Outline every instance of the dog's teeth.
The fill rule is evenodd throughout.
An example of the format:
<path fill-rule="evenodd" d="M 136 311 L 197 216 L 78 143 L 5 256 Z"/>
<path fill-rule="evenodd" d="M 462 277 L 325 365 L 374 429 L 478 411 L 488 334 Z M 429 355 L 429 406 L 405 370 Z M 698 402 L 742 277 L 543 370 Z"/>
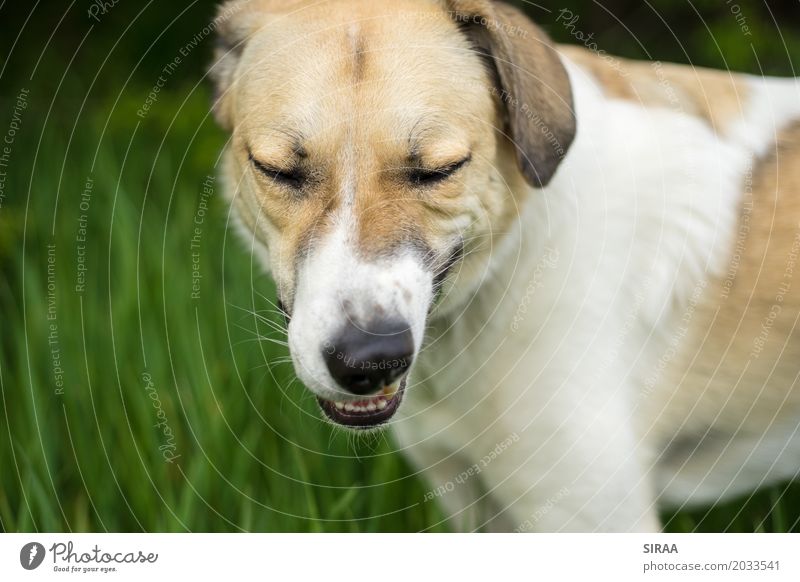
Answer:
<path fill-rule="evenodd" d="M 382 392 L 382 395 L 390 399 L 394 397 L 397 392 L 399 388 L 400 383 L 398 382 L 393 385 L 385 387 Z"/>
<path fill-rule="evenodd" d="M 380 410 L 384 410 L 388 405 L 390 399 L 384 396 L 378 397 L 363 401 L 351 402 L 331 402 L 337 410 L 344 411 L 350 413 L 371 413 Z"/>

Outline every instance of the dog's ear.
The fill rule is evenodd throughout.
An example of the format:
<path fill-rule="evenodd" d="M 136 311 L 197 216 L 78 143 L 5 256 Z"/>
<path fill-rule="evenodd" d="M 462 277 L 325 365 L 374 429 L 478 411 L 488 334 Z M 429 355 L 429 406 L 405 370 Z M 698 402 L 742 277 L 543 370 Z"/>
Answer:
<path fill-rule="evenodd" d="M 552 178 L 571 145 L 576 133 L 576 120 L 570 82 L 566 71 L 548 36 L 519 10 L 503 3 L 486 0 L 445 0 L 451 15 L 469 36 L 478 51 L 487 56 L 498 85 L 499 97 L 507 113 L 508 130 L 516 146 L 519 168 L 529 183 L 536 187 L 546 186 Z"/>
<path fill-rule="evenodd" d="M 208 73 L 214 86 L 213 111 L 216 120 L 225 130 L 231 130 L 233 125 L 232 112 L 232 101 L 229 90 L 235 79 L 240 58 L 249 38 L 262 27 L 269 15 L 291 7 L 295 2 L 288 0 L 229 0 L 220 6 L 212 23 L 216 31 L 216 38 L 213 61 Z"/>

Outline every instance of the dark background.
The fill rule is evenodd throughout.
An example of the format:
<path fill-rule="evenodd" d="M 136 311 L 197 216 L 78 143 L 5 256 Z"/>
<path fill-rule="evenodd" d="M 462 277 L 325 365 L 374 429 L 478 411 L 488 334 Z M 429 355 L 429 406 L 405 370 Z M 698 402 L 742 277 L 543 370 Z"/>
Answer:
<path fill-rule="evenodd" d="M 738 0 L 734 2 L 725 0 L 621 0 L 602 2 L 583 0 L 566 0 L 559 2 L 511 2 L 523 8 L 560 42 L 574 42 L 567 31 L 552 22 L 560 9 L 568 9 L 580 17 L 578 29 L 594 34 L 599 46 L 608 52 L 627 57 L 671 61 L 757 73 L 791 74 L 794 68 L 788 55 L 797 55 L 800 48 L 800 4 L 795 0 Z M 7 56 L 15 47 L 3 76 L 4 80 L 30 75 L 37 60 L 42 57 L 38 72 L 44 76 L 55 73 L 49 80 L 53 88 L 72 59 L 69 73 L 89 86 L 100 69 L 96 83 L 100 90 L 115 88 L 131 74 L 131 83 L 148 82 L 162 66 L 163 55 L 174 53 L 208 23 L 215 13 L 216 2 L 205 0 L 182 2 L 120 0 L 95 22 L 86 15 L 92 3 L 85 0 L 70 3 L 42 0 L 35 2 L 13 2 L 6 0 L 0 4 L 0 55 Z M 201 49 L 175 77 L 193 84 L 202 76 L 210 53 Z M 749 37 L 743 36 L 735 15 L 738 6 L 753 34 Z"/>

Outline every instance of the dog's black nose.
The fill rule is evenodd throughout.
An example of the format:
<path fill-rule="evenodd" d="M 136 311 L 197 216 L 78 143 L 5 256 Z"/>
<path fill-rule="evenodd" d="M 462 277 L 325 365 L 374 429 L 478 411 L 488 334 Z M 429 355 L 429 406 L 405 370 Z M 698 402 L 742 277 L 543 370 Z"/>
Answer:
<path fill-rule="evenodd" d="M 413 356 L 414 348 L 412 332 L 407 324 L 399 322 L 383 322 L 363 329 L 349 322 L 334 342 L 323 349 L 323 354 L 328 368 L 334 380 L 344 389 L 354 394 L 365 395 L 377 392 L 383 387 L 393 383 L 409 369 Z"/>

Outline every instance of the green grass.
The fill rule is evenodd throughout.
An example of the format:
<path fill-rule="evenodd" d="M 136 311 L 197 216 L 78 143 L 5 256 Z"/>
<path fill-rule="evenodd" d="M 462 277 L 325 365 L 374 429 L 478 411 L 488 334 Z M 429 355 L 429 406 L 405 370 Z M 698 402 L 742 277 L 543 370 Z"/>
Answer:
<path fill-rule="evenodd" d="M 315 404 L 294 379 L 284 346 L 257 338 L 283 339 L 280 333 L 252 313 L 280 325 L 271 303 L 273 288 L 229 226 L 227 208 L 217 188 L 202 228 L 199 264 L 202 276 L 199 300 L 192 298 L 193 263 L 191 243 L 204 180 L 212 174 L 224 137 L 207 118 L 208 95 L 189 86 L 170 86 L 144 122 L 135 115 L 150 87 L 121 87 L 120 101 L 91 94 L 85 85 L 67 80 L 48 116 L 50 93 L 33 93 L 16 140 L 0 222 L 0 531 L 447 531 L 434 504 L 424 502 L 425 487 L 383 436 L 360 442 L 332 430 L 320 420 Z M 670 531 L 795 531 L 800 513 L 800 487 L 776 487 L 725 506 L 665 516 Z M 76 292 L 80 200 L 88 177 L 93 180 L 86 236 L 86 289 Z M 55 244 L 56 322 L 48 321 L 48 247 Z M 64 381 L 63 394 L 57 393 L 49 324 L 55 323 Z M 159 447 L 174 446 L 175 462 L 167 462 Z M 0 135 L 10 115 L 0 117 Z M 155 425 L 165 421 L 171 436 Z M 80 110 L 82 96 L 89 94 L 86 108 Z"/>

